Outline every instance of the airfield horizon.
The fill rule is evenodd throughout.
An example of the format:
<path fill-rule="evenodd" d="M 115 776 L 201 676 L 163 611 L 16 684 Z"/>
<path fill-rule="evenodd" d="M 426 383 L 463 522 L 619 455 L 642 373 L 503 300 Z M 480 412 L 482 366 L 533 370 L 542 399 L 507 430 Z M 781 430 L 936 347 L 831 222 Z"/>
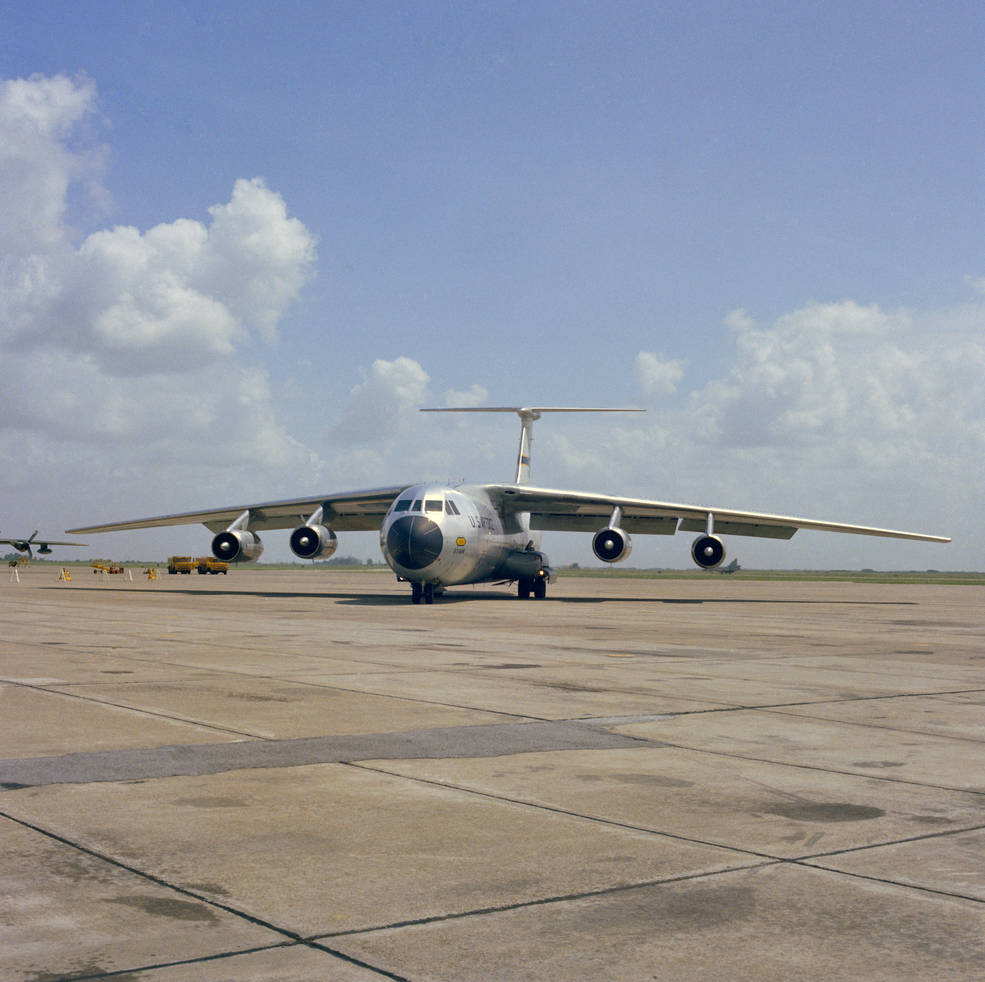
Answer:
<path fill-rule="evenodd" d="M 564 579 L 575 578 L 626 579 L 675 579 L 701 581 L 717 579 L 741 581 L 778 581 L 883 583 L 970 586 L 985 586 L 985 571 L 938 570 L 814 569 L 767 569 L 741 568 L 733 573 L 725 574 L 717 570 L 706 571 L 692 568 L 647 568 L 619 565 L 610 566 L 559 566 L 552 589 L 557 589 Z M 259 572 L 289 571 L 315 573 L 361 572 L 393 575 L 392 571 L 384 562 L 373 560 L 353 562 L 258 562 L 230 565 L 230 574 L 253 570 Z M 19 558 L 23 569 L 25 565 L 76 568 L 89 568 L 92 562 L 112 563 L 131 569 L 166 569 L 168 560 L 118 560 L 105 557 L 65 560 L 36 557 L 29 562 L 12 554 L 1 558 L 4 563 Z M 452 591 L 465 587 L 451 587 Z M 495 584 L 485 584 L 492 589 Z"/>

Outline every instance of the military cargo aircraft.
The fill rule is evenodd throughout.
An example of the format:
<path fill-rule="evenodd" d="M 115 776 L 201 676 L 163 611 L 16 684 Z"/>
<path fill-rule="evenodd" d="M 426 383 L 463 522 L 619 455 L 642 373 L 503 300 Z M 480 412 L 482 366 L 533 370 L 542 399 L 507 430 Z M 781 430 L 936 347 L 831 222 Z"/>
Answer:
<path fill-rule="evenodd" d="M 299 559 L 328 559 L 338 547 L 337 532 L 379 530 L 382 555 L 399 579 L 410 583 L 412 602 L 429 604 L 449 586 L 489 582 L 516 583 L 518 598 L 544 598 L 554 572 L 540 544 L 541 531 L 591 531 L 593 553 L 600 560 L 610 564 L 626 560 L 632 551 L 631 534 L 671 535 L 679 531 L 698 533 L 691 546 L 692 560 L 703 569 L 716 569 L 726 557 L 722 534 L 790 539 L 799 528 L 947 543 L 948 537 L 736 510 L 539 487 L 530 484 L 530 454 L 533 423 L 545 413 L 642 411 L 638 410 L 534 406 L 424 409 L 428 412 L 489 412 L 518 414 L 522 424 L 514 482 L 487 484 L 402 484 L 389 487 L 219 508 L 68 529 L 72 535 L 200 523 L 213 532 L 212 550 L 217 559 L 229 562 L 256 560 L 263 552 L 259 531 L 291 528 L 290 547 Z"/>

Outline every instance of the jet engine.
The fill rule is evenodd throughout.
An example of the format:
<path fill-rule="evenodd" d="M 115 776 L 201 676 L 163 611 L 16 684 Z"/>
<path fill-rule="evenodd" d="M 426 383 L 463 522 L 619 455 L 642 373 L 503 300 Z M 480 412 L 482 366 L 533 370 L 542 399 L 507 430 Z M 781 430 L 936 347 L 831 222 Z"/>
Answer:
<path fill-rule="evenodd" d="M 228 562 L 245 562 L 257 559 L 263 553 L 263 546 L 259 536 L 252 532 L 244 530 L 227 530 L 216 535 L 212 542 L 212 550 L 215 557 L 220 560 Z"/>
<path fill-rule="evenodd" d="M 617 527 L 607 527 L 597 532 L 593 538 L 592 545 L 593 551 L 596 557 L 604 562 L 611 563 L 619 562 L 628 558 L 632 550 L 632 544 L 629 534 Z"/>
<path fill-rule="evenodd" d="M 295 555 L 302 559 L 313 560 L 319 558 L 327 559 L 333 555 L 337 548 L 338 542 L 335 532 L 321 524 L 314 524 L 297 527 L 290 536 L 290 548 Z"/>
<path fill-rule="evenodd" d="M 725 546 L 721 539 L 711 533 L 697 537 L 692 544 L 691 552 L 694 562 L 703 569 L 714 569 L 722 563 L 726 554 Z"/>

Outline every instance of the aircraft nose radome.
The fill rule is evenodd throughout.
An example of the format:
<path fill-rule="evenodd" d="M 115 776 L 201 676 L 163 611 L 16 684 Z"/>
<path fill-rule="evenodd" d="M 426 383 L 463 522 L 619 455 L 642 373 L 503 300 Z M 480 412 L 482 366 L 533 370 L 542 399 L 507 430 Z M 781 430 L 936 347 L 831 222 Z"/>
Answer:
<path fill-rule="evenodd" d="M 387 534 L 387 547 L 394 561 L 405 569 L 418 570 L 430 565 L 440 555 L 443 544 L 442 532 L 436 523 L 423 516 L 409 516 L 398 519 L 390 528 Z"/>

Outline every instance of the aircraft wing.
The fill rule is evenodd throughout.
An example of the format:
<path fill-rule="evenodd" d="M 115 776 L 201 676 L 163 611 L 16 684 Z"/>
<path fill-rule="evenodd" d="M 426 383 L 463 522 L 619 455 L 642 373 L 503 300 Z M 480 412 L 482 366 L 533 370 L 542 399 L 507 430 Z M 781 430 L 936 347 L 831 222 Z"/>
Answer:
<path fill-rule="evenodd" d="M 30 538 L 25 538 L 16 539 L 0 538 L 0 544 L 4 544 L 17 545 L 26 543 L 35 546 L 43 547 L 52 546 L 72 546 L 76 547 L 88 545 L 77 541 L 65 542 L 48 539 Z"/>
<path fill-rule="evenodd" d="M 408 485 L 400 485 L 391 487 L 331 494 L 263 503 L 239 505 L 209 510 L 188 512 L 68 529 L 68 533 L 79 534 L 127 530 L 201 523 L 214 533 L 224 531 L 245 512 L 250 512 L 249 529 L 256 531 L 297 527 L 305 523 L 311 514 L 320 507 L 324 509 L 322 523 L 336 531 L 367 531 L 378 530 L 391 503 Z"/>
<path fill-rule="evenodd" d="M 751 536 L 789 540 L 798 529 L 816 530 L 938 542 L 951 542 L 949 537 L 787 516 L 720 508 L 543 488 L 514 484 L 483 485 L 492 499 L 500 502 L 505 513 L 529 512 L 531 530 L 596 531 L 608 524 L 615 509 L 621 509 L 620 527 L 630 533 L 671 535 L 678 531 L 706 532 L 709 515 L 713 516 L 713 532 L 721 534 Z"/>

